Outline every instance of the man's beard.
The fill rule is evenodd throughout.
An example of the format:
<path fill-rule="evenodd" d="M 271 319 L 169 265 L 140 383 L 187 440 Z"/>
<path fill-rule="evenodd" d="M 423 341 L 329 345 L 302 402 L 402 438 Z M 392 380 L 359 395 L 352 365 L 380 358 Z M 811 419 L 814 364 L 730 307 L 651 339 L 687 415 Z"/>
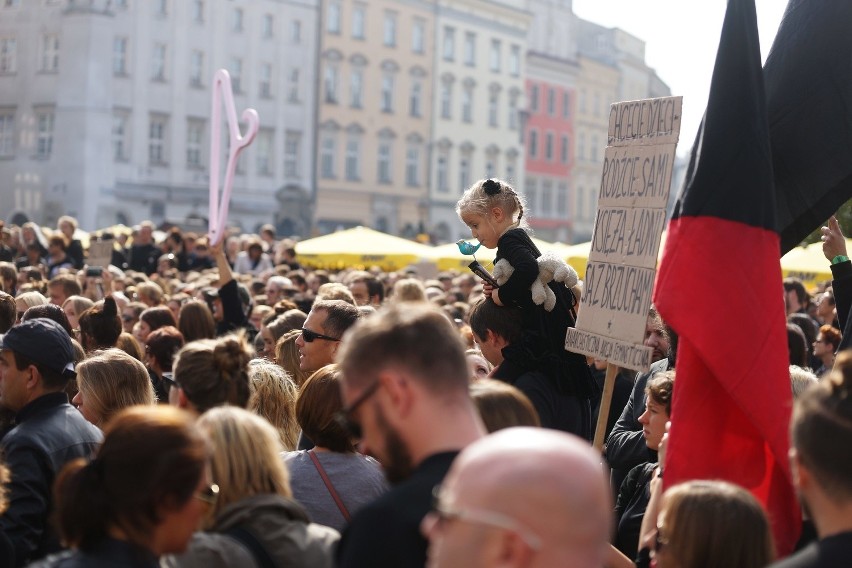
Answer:
<path fill-rule="evenodd" d="M 385 454 L 382 458 L 381 463 L 387 479 L 390 484 L 395 485 L 409 478 L 413 470 L 412 458 L 408 449 L 403 441 L 396 431 L 394 431 L 384 416 L 380 408 L 376 408 L 376 420 L 377 424 L 381 429 L 384 435 L 384 450 Z"/>

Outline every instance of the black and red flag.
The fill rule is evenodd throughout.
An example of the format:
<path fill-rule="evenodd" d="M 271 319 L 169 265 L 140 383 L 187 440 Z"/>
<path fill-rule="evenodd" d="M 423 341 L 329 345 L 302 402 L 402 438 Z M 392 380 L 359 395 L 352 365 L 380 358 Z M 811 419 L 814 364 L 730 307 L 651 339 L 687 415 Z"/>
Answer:
<path fill-rule="evenodd" d="M 691 479 L 724 479 L 749 489 L 767 508 L 780 554 L 790 553 L 800 531 L 800 517 L 787 457 L 791 399 L 778 231 L 768 121 L 754 0 L 729 0 L 713 75 L 707 109 L 693 147 L 684 185 L 673 213 L 655 287 L 654 301 L 664 319 L 679 335 L 670 442 L 665 467 L 666 486 Z"/>
<path fill-rule="evenodd" d="M 852 197 L 852 69 L 852 3 L 848 0 L 790 0 L 764 68 L 767 104 L 777 201 L 776 206 L 782 254 L 796 246 L 810 233 L 825 222 L 841 205 Z"/>

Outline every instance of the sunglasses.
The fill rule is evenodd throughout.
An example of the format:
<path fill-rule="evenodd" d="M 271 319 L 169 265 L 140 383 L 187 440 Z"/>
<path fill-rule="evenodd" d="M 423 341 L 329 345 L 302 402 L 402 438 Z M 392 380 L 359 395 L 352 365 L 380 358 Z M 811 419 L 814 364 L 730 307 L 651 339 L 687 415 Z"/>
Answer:
<path fill-rule="evenodd" d="M 194 496 L 195 498 L 204 502 L 210 505 L 215 505 L 217 501 L 220 491 L 219 486 L 215 484 L 212 484 L 202 490 L 195 493 Z"/>
<path fill-rule="evenodd" d="M 341 340 L 336 338 L 312 331 L 303 327 L 301 330 L 302 337 L 306 343 L 310 343 L 318 339 L 322 339 L 336 342 Z"/>
<path fill-rule="evenodd" d="M 372 396 L 377 392 L 382 383 L 378 380 L 370 386 L 349 406 L 342 409 L 335 414 L 335 420 L 354 440 L 360 440 L 363 436 L 363 431 L 360 424 L 351 419 L 352 414 Z"/>

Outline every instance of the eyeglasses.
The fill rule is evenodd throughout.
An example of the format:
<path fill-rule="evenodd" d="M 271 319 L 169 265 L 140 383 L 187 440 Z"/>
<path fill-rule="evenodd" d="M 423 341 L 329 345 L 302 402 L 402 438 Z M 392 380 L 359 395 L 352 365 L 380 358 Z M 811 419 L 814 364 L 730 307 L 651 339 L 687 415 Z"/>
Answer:
<path fill-rule="evenodd" d="M 310 330 L 303 327 L 301 330 L 302 337 L 304 341 L 310 343 L 318 339 L 324 339 L 330 341 L 340 341 L 340 339 L 332 337 L 319 333 Z"/>
<path fill-rule="evenodd" d="M 163 389 L 167 397 L 169 395 L 171 388 L 181 388 L 177 381 L 173 377 L 173 373 L 169 372 L 163 372 L 162 375 L 162 383 Z"/>
<path fill-rule="evenodd" d="M 220 490 L 218 484 L 211 484 L 202 490 L 195 493 L 194 497 L 199 500 L 209 504 L 210 505 L 215 505 L 217 501 L 219 494 Z"/>
<path fill-rule="evenodd" d="M 351 420 L 352 414 L 372 396 L 377 392 L 381 385 L 381 381 L 377 380 L 360 394 L 351 405 L 342 409 L 335 414 L 335 420 L 353 439 L 360 440 L 363 436 L 363 432 L 360 424 Z"/>
<path fill-rule="evenodd" d="M 455 508 L 441 502 L 440 495 L 442 486 L 438 485 L 433 488 L 433 510 L 428 514 L 433 516 L 438 524 L 456 520 L 484 525 L 512 532 L 518 535 L 534 551 L 540 550 L 542 545 L 541 538 L 530 529 L 507 515 L 497 512 L 480 509 L 467 509 Z"/>

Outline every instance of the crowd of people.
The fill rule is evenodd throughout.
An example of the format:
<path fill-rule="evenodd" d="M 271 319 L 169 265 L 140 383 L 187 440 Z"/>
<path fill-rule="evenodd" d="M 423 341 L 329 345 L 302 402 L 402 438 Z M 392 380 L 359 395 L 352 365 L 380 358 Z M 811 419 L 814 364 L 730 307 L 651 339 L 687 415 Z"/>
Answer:
<path fill-rule="evenodd" d="M 693 481 L 662 490 L 668 424 L 676 382 L 677 335 L 651 306 L 644 339 L 655 360 L 647 373 L 618 369 L 602 450 L 591 447 L 606 364 L 561 349 L 566 329 L 574 323 L 583 286 L 568 280 L 545 282 L 553 301 L 540 300 L 530 289 L 539 276 L 540 253 L 523 227 L 524 197 L 499 180 L 481 180 L 458 203 L 459 216 L 482 246 L 496 249 L 502 277 L 492 285 L 469 273 L 443 272 L 427 279 L 413 268 L 392 273 L 352 268 L 334 272 L 300 266 L 294 243 L 265 225 L 258 235 L 232 235 L 220 244 L 173 228 L 157 241 L 152 222 L 140 223 L 131 236 L 97 235 L 116 242 L 109 267 L 89 266 L 83 245 L 73 238 L 76 220 L 64 216 L 52 233 L 37 226 L 3 227 L 0 251 L 0 566 L 332 567 L 469 566 L 657 567 L 760 568 L 776 560 L 769 519 L 759 503 L 744 489 L 719 480 Z M 835 280 L 812 294 L 796 279 L 785 280 L 791 383 L 796 400 L 791 428 L 793 476 L 806 515 L 798 552 L 773 567 L 847 566 L 852 549 L 852 457 L 842 449 L 852 441 L 852 355 L 841 350 L 852 298 L 852 268 L 839 227 L 832 221 L 822 232 Z"/>

